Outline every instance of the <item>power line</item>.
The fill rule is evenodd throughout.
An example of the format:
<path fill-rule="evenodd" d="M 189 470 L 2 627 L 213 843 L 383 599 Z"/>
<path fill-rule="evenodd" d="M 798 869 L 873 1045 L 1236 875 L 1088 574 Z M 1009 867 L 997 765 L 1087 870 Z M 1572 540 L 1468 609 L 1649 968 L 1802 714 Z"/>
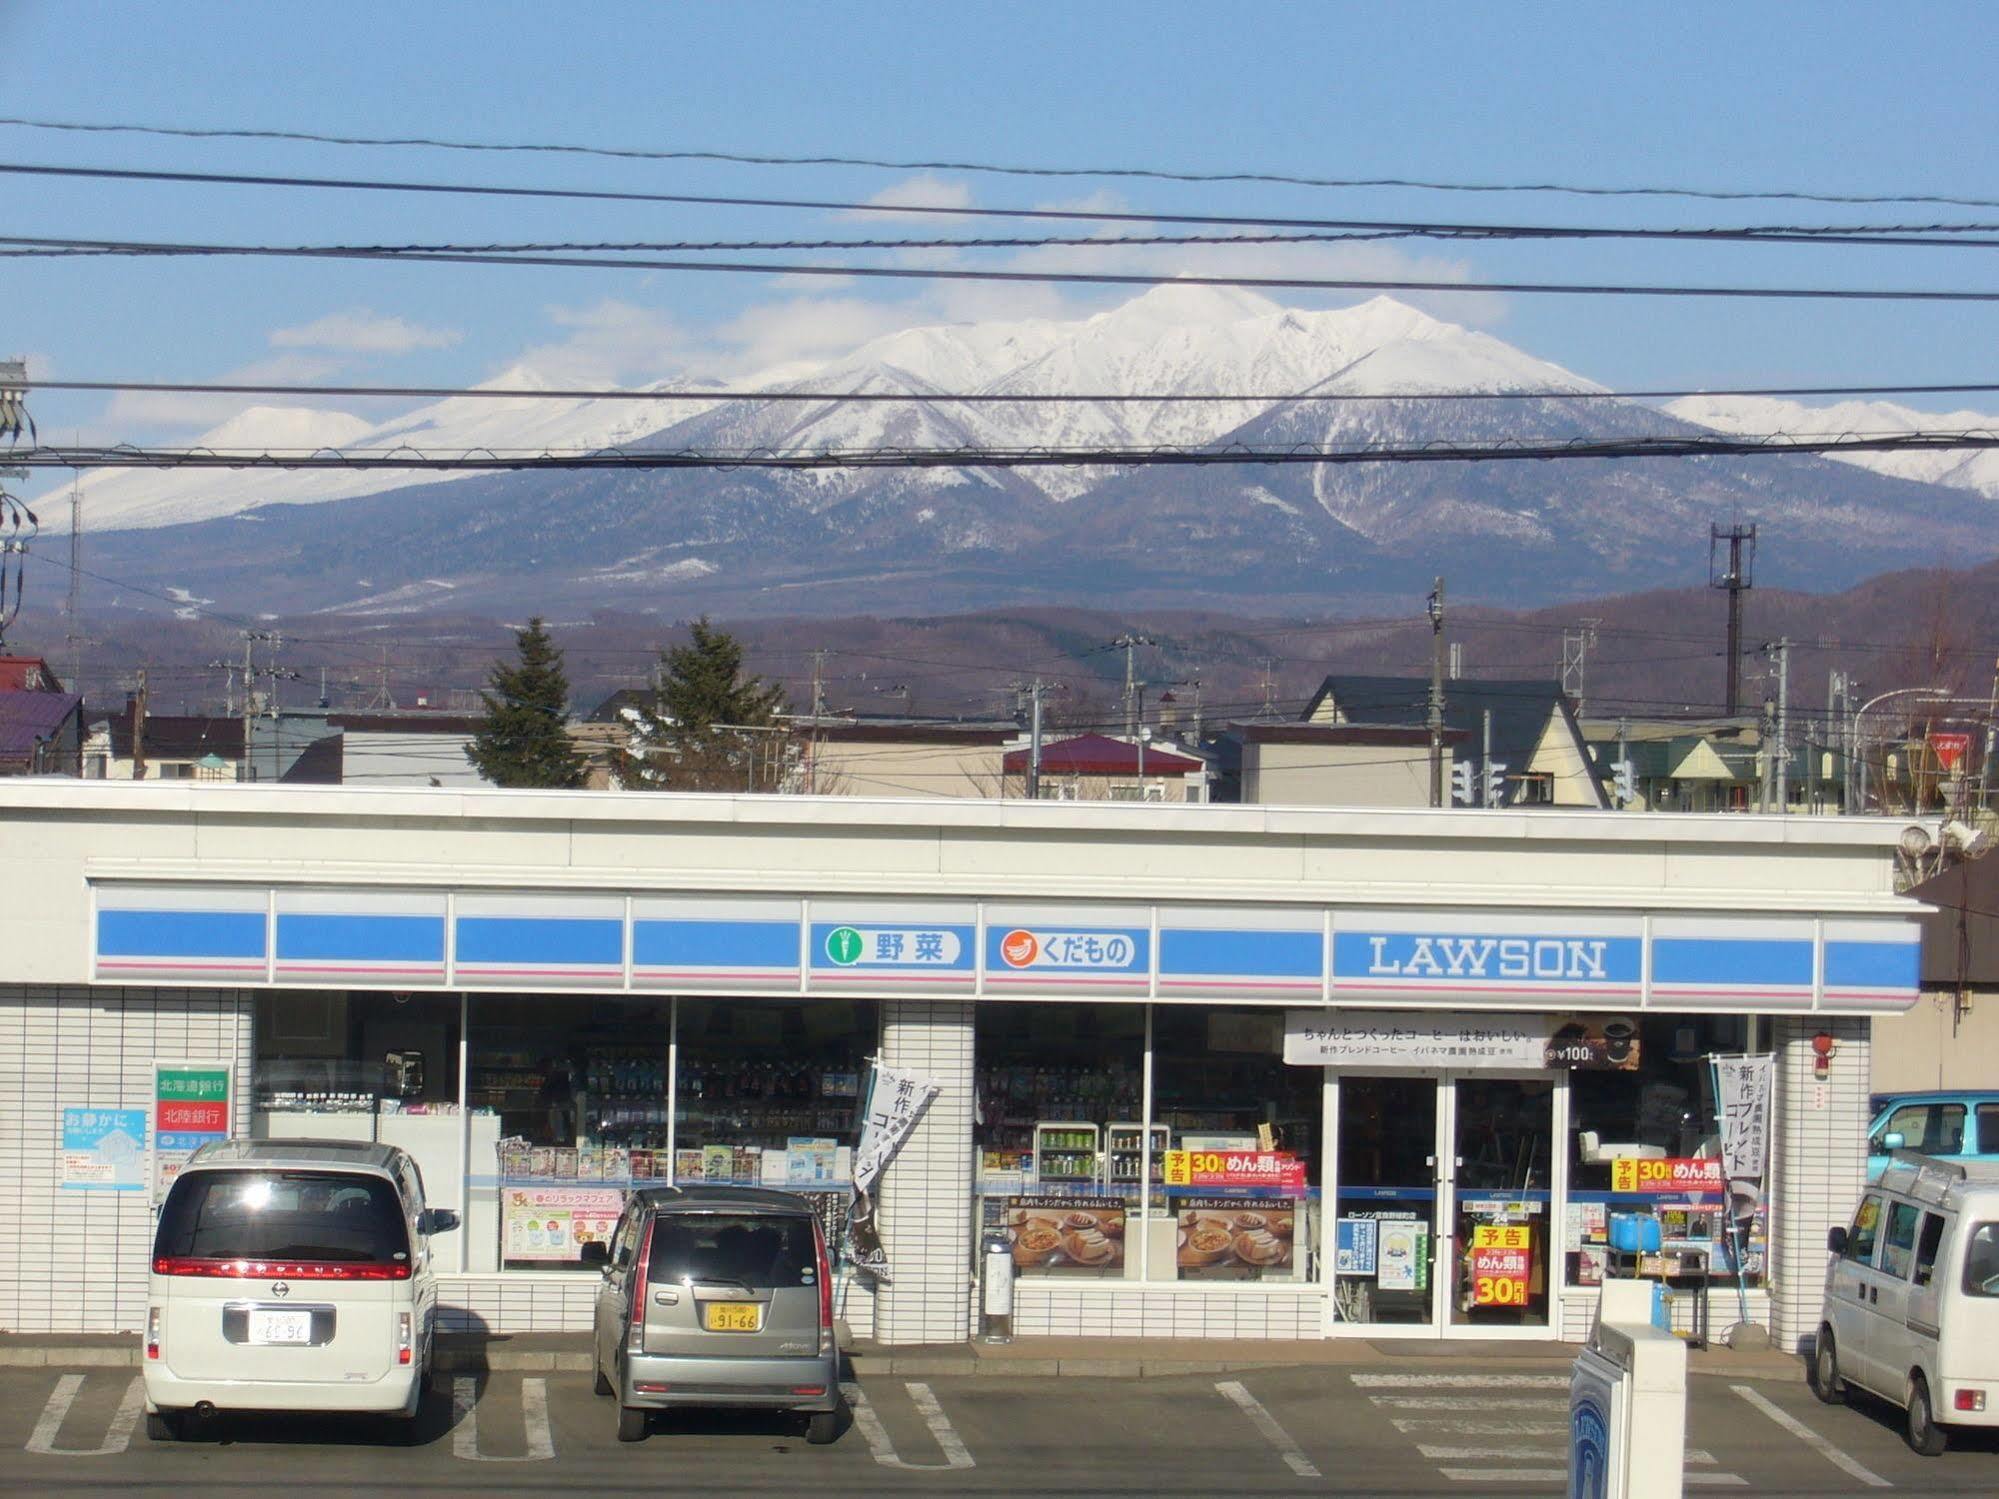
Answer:
<path fill-rule="evenodd" d="M 1960 451 L 1999 448 L 1999 431 L 1887 433 L 1883 434 L 1791 435 L 1702 434 L 1567 440 L 1523 439 L 1481 444 L 1425 444 L 1327 448 L 1304 443 L 1286 448 L 1152 446 L 1148 447 L 1023 448 L 713 449 L 470 450 L 431 454 L 403 445 L 387 450 L 232 450 L 122 446 L 43 446 L 9 454 L 10 462 L 26 468 L 437 470 L 762 469 L 766 470 L 1214 466 L 1219 465 L 1400 464 L 1689 457 L 1809 455 L 1850 452 Z"/>
<path fill-rule="evenodd" d="M 1943 244 L 1936 236 L 1999 233 L 1999 222 L 1711 226 L 1674 229 L 1642 227 L 1475 223 L 1067 208 L 1023 208 L 849 200 L 498 185 L 413 180 L 0 162 L 0 174 L 159 183 L 654 204 L 927 217 L 1106 223 L 1229 226 L 1305 230 L 1379 231 L 1445 238 L 1591 239 L 1598 238 L 1686 240 L 1894 244 Z"/>
<path fill-rule="evenodd" d="M 23 251 L 53 250 L 81 256 L 112 255 L 167 258 L 288 258 L 385 261 L 407 264 L 494 265 L 934 281 L 994 282 L 1015 284 L 1159 286 L 1167 284 L 1284 290 L 1404 292 L 1743 299 L 1975 303 L 1999 302 L 1999 290 L 1969 289 L 1705 286 L 1638 283 L 1451 281 L 1438 279 L 1229 275 L 978 269 L 961 267 L 853 265 L 539 254 L 495 254 L 473 251 L 407 251 L 338 245 L 264 245 L 4 236 L 0 245 Z"/>
<path fill-rule="evenodd" d="M 675 150 L 532 142 L 485 142 L 423 136 L 370 136 L 270 129 L 175 127 L 136 123 L 62 121 L 0 116 L 0 125 L 51 132 L 161 136 L 188 139 L 237 139 L 369 147 L 420 148 L 461 152 L 564 155 L 625 160 L 710 162 L 734 165 L 794 167 L 842 167 L 900 171 L 944 171 L 1037 178 L 1121 178 L 1204 184 L 1256 184 L 1339 189 L 1382 188 L 1477 194 L 1554 194 L 1593 197 L 1684 198 L 1718 201 L 1784 200 L 1848 204 L 1894 204 L 1917 203 L 1999 208 L 1999 200 L 1932 194 L 1838 194 L 1793 190 L 1731 190 L 1665 186 L 1615 186 L 1557 183 L 1510 183 L 1451 181 L 1385 176 L 1344 178 L 1239 170 L 1208 172 L 1132 166 L 1061 167 L 982 161 L 905 159 L 833 155 L 789 155 L 692 149 Z"/>
<path fill-rule="evenodd" d="M 36 391 L 103 392 L 423 399 L 674 401 L 808 403 L 832 400 L 857 403 L 1022 404 L 1138 404 L 1349 403 L 1396 401 L 1624 400 L 1672 399 L 1702 396 L 1717 398 L 1956 395 L 1999 392 L 1999 380 L 1958 383 L 1626 389 L 1618 390 L 1566 387 L 1457 391 L 1322 391 L 1209 393 L 1088 391 L 1047 393 L 997 392 L 902 392 L 819 390 L 753 390 L 691 386 L 647 388 L 539 388 L 349 385 L 299 383 L 36 379 L 32 383 Z"/>

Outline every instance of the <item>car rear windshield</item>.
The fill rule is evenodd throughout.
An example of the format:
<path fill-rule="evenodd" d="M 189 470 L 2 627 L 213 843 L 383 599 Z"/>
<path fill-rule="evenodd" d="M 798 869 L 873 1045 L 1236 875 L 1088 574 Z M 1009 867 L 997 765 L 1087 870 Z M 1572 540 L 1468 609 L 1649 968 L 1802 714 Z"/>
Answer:
<path fill-rule="evenodd" d="M 1999 1222 L 1978 1224 L 1971 1232 L 1967 1242 L 1962 1289 L 1966 1296 L 1999 1297 Z"/>
<path fill-rule="evenodd" d="M 372 1264 L 400 1264 L 408 1262 L 409 1244 L 396 1191 L 384 1178 L 335 1172 L 242 1170 L 192 1172 L 178 1178 L 162 1210 L 155 1243 L 156 1257 L 226 1260 L 285 1260 Z"/>
<path fill-rule="evenodd" d="M 648 1273 L 655 1281 L 736 1284 L 755 1289 L 775 1289 L 815 1284 L 818 1269 L 811 1220 L 805 1216 L 677 1213 L 659 1216 L 654 1227 Z"/>

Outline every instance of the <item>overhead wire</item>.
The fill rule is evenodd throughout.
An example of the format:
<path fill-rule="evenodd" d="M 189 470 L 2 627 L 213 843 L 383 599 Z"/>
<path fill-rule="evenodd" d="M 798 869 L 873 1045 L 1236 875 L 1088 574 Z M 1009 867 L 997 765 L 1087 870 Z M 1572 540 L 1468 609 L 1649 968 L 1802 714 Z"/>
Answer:
<path fill-rule="evenodd" d="M 1762 190 L 1534 182 L 1473 182 L 1389 176 L 1343 177 L 1241 170 L 1203 171 L 1123 165 L 1057 166 L 972 160 L 900 158 L 829 154 L 798 155 L 719 150 L 602 146 L 556 142 L 494 142 L 419 135 L 391 136 L 232 127 L 169 126 L 139 122 L 91 122 L 0 115 L 0 126 L 61 133 L 134 135 L 209 140 L 273 141 L 353 147 L 413 148 L 472 153 L 538 154 L 666 162 L 695 162 L 774 167 L 836 167 L 899 171 L 945 171 L 1048 179 L 1107 178 L 1206 184 L 1258 184 L 1331 189 L 1398 189 L 1471 194 L 1552 194 L 1591 197 L 1678 198 L 1724 201 L 1784 200 L 1848 204 L 1928 204 L 1999 208 L 1999 200 L 1942 194 L 1827 193 L 1792 189 Z"/>
<path fill-rule="evenodd" d="M 495 254 L 473 251 L 409 251 L 338 245 L 269 245 L 101 239 L 65 236 L 0 236 L 0 254 L 49 250 L 82 256 L 115 255 L 149 258 L 256 258 L 350 260 L 443 265 L 528 266 L 551 268 L 1050 285 L 1155 286 L 1168 285 L 1299 291 L 1392 291 L 1455 294 L 1497 293 L 1535 295 L 1983 304 L 1999 302 L 1999 289 L 1695 285 L 1625 282 L 1476 281 L 1409 277 L 1272 276 L 1097 271 L 1013 270 L 951 266 L 825 264 L 813 262 L 705 260 L 546 254 Z"/>

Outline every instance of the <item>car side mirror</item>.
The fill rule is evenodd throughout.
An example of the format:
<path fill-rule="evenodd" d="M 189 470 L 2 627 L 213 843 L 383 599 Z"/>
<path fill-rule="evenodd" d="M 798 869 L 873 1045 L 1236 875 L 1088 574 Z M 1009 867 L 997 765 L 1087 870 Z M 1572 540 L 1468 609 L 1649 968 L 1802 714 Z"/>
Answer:
<path fill-rule="evenodd" d="M 582 1263 L 608 1269 L 610 1258 L 609 1245 L 602 1241 L 592 1240 L 584 1242 L 580 1247 L 579 1257 Z"/>
<path fill-rule="evenodd" d="M 421 1229 L 428 1236 L 457 1230 L 461 1225 L 460 1215 L 456 1210 L 441 1208 L 425 1209 L 422 1218 Z"/>
<path fill-rule="evenodd" d="M 1900 1131 L 1891 1131 L 1884 1135 L 1882 1141 L 1883 1152 L 1885 1153 L 1904 1148 L 1906 1144 L 1906 1136 Z"/>
<path fill-rule="evenodd" d="M 1843 1226 L 1836 1225 L 1829 1228 L 1827 1235 L 1827 1251 L 1835 1255 L 1844 1255 L 1848 1242 L 1847 1229 Z"/>

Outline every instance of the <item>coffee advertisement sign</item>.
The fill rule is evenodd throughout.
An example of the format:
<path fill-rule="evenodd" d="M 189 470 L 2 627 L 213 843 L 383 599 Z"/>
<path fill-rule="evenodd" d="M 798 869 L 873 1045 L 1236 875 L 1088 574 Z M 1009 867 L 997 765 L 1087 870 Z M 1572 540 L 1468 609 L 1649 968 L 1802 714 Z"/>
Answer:
<path fill-rule="evenodd" d="M 1313 1011 L 1287 1011 L 1284 1057 L 1289 1064 L 1372 1070 L 1448 1069 L 1457 1071 L 1543 1069 L 1576 1070 L 1636 1070 L 1640 1057 L 1640 1037 L 1636 1018 L 1620 1014 L 1573 1016 L 1522 1013 L 1427 1011 Z"/>

